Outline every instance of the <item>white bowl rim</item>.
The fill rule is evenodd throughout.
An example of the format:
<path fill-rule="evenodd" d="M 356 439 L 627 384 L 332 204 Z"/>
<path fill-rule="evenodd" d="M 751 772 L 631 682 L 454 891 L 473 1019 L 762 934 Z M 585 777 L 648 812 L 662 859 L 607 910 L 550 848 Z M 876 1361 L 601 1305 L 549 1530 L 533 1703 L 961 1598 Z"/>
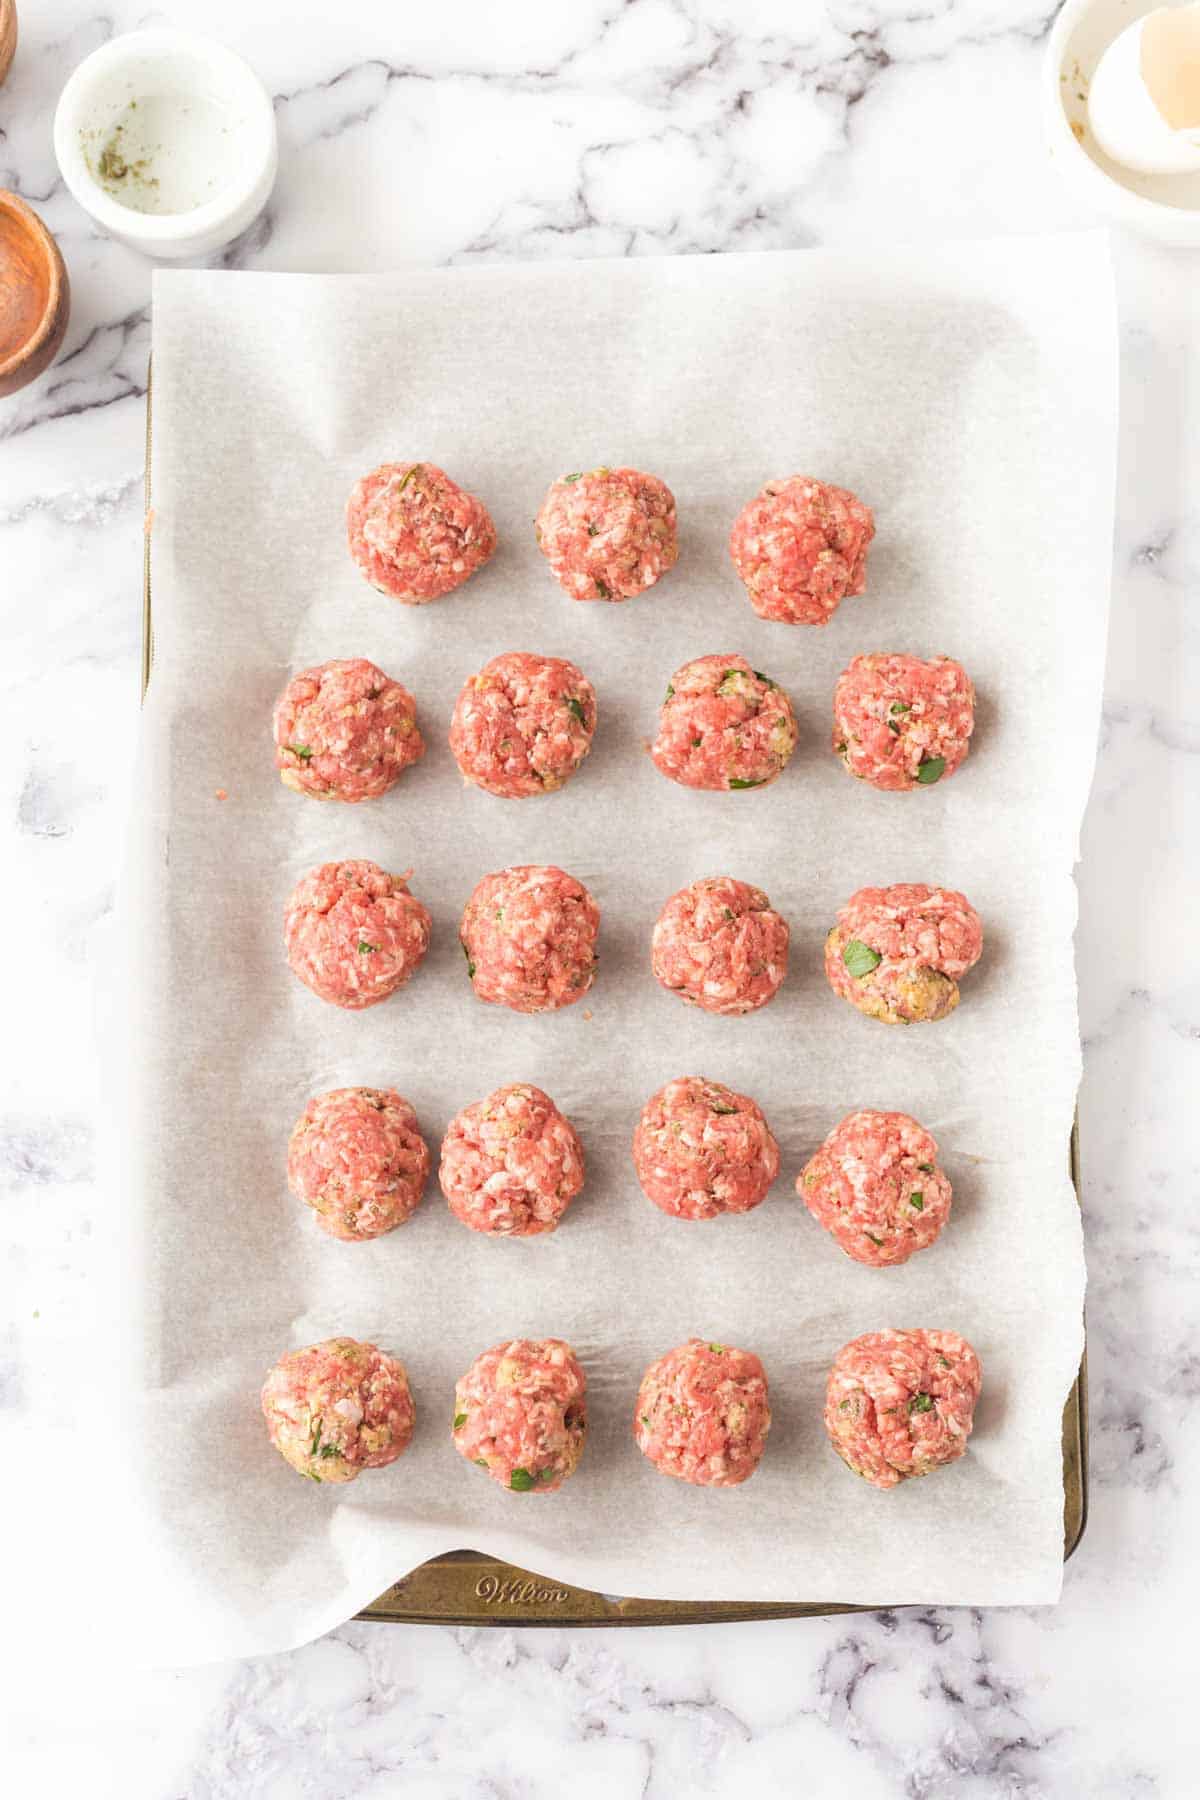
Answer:
<path fill-rule="evenodd" d="M 1090 183 L 1098 209 L 1114 212 L 1132 224 L 1154 228 L 1158 236 L 1180 243 L 1193 238 L 1200 243 L 1200 208 L 1172 206 L 1136 193 L 1105 172 L 1093 159 L 1074 135 L 1062 103 L 1061 89 L 1066 45 L 1083 16 L 1095 6 L 1097 0 L 1066 0 L 1052 25 L 1042 63 L 1043 97 L 1047 126 L 1055 141 L 1054 147 L 1062 147 L 1073 160 L 1072 174 L 1077 174 Z"/>
<path fill-rule="evenodd" d="M 273 101 L 258 75 L 242 57 L 212 37 L 169 29 L 155 28 L 124 33 L 106 42 L 77 65 L 63 89 L 54 115 L 53 136 L 56 159 L 68 189 L 85 211 L 114 236 L 141 239 L 148 243 L 171 243 L 215 230 L 239 211 L 253 195 L 267 170 L 273 169 L 278 151 Z M 141 212 L 117 202 L 93 177 L 78 141 L 87 103 L 104 79 L 125 63 L 147 55 L 200 64 L 216 74 L 224 90 L 245 106 L 248 131 L 244 173 L 213 198 L 185 211 L 158 214 Z"/>

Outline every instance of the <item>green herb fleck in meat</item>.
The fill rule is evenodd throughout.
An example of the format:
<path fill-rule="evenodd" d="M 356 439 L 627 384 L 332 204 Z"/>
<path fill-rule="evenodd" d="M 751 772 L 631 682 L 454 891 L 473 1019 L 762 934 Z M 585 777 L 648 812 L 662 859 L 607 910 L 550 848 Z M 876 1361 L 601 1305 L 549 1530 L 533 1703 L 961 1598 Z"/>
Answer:
<path fill-rule="evenodd" d="M 849 974 L 856 979 L 861 979 L 874 970 L 882 960 L 880 954 L 861 941 L 856 939 L 846 944 L 842 953 L 842 960 Z"/>
<path fill-rule="evenodd" d="M 884 1240 L 875 1236 L 869 1231 L 863 1232 L 876 1247 L 883 1247 Z"/>
<path fill-rule="evenodd" d="M 931 1163 L 919 1163 L 916 1166 L 919 1171 L 927 1174 L 934 1172 L 934 1165 Z"/>
<path fill-rule="evenodd" d="M 890 713 L 894 716 L 906 713 L 911 709 L 911 704 L 903 701 L 894 701 L 890 707 Z"/>
<path fill-rule="evenodd" d="M 321 1459 L 330 1459 L 338 1456 L 339 1452 L 336 1446 L 331 1444 L 324 1444 L 321 1448 L 320 1453 Z"/>
<path fill-rule="evenodd" d="M 397 486 L 396 493 L 399 494 L 415 476 L 421 467 L 420 463 L 416 463 L 411 466 L 405 474 Z"/>
<path fill-rule="evenodd" d="M 923 1193 L 920 1191 L 915 1191 L 910 1194 L 908 1203 L 919 1211 L 923 1211 L 924 1204 Z"/>
<path fill-rule="evenodd" d="M 933 1398 L 928 1394 L 922 1392 L 915 1395 L 910 1399 L 909 1406 L 910 1413 L 917 1412 L 925 1413 L 933 1409 Z"/>
<path fill-rule="evenodd" d="M 769 688 L 775 688 L 778 684 L 773 680 L 760 671 L 754 671 L 755 677 Z"/>
<path fill-rule="evenodd" d="M 548 1482 L 554 1479 L 556 1471 L 552 1465 L 539 1472 L 538 1479 L 543 1482 Z"/>
<path fill-rule="evenodd" d="M 945 757 L 934 757 L 922 761 L 917 770 L 916 777 L 919 784 L 926 785 L 931 785 L 937 782 L 943 774 L 945 767 Z"/>
<path fill-rule="evenodd" d="M 664 704 L 669 701 L 674 697 L 676 691 L 672 683 L 668 683 L 666 691 Z"/>
<path fill-rule="evenodd" d="M 610 591 L 605 582 L 598 578 L 594 578 L 594 582 L 597 594 L 600 598 L 608 600 L 611 596 Z"/>
<path fill-rule="evenodd" d="M 467 1416 L 466 1412 L 456 1412 L 454 1416 L 452 1429 L 456 1431 L 466 1422 Z"/>
<path fill-rule="evenodd" d="M 288 745 L 287 748 L 295 755 L 303 761 L 307 762 L 311 759 L 313 752 L 310 746 L 306 745 Z"/>
<path fill-rule="evenodd" d="M 711 1104 L 711 1111 L 715 1114 L 722 1116 L 734 1115 L 737 1111 L 736 1107 L 723 1104 L 714 1101 Z"/>
<path fill-rule="evenodd" d="M 733 910 L 728 907 L 723 907 L 722 911 L 724 919 L 727 921 L 733 921 L 735 916 Z"/>
<path fill-rule="evenodd" d="M 586 724 L 586 718 L 583 706 L 577 697 L 572 696 L 568 698 L 567 703 L 568 709 L 580 724 Z"/>
<path fill-rule="evenodd" d="M 522 1468 L 517 1468 L 512 1471 L 510 1479 L 510 1489 L 519 1492 L 528 1492 L 534 1487 L 534 1477 L 526 1470 Z"/>
<path fill-rule="evenodd" d="M 720 1355 L 724 1353 L 725 1345 L 718 1343 L 709 1343 L 708 1348 L 712 1354 Z"/>
<path fill-rule="evenodd" d="M 765 778 L 748 779 L 735 777 L 730 777 L 728 787 L 732 790 L 753 788 L 764 784 Z"/>
<path fill-rule="evenodd" d="M 582 472 L 573 472 L 562 477 L 562 481 L 566 484 L 573 484 L 582 478 Z"/>

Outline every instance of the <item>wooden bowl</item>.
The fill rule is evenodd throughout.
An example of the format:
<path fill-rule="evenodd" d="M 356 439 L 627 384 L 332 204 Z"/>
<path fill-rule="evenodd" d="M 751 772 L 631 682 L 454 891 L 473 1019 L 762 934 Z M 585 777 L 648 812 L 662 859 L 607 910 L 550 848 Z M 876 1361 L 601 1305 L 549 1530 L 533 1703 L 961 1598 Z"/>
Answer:
<path fill-rule="evenodd" d="M 69 319 L 69 281 L 56 241 L 35 213 L 14 194 L 0 189 L 0 397 L 10 395 L 34 379 L 52 362 L 62 343 Z"/>
<path fill-rule="evenodd" d="M 0 0 L 0 84 L 3 83 L 9 71 L 17 45 L 18 27 L 15 0 Z"/>

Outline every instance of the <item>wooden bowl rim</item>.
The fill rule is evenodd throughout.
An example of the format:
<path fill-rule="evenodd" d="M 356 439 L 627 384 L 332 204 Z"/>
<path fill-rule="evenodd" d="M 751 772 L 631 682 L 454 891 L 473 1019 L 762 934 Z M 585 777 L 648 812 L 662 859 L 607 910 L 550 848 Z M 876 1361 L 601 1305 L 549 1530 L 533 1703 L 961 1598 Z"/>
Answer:
<path fill-rule="evenodd" d="M 6 358 L 0 359 L 0 382 L 17 370 L 39 352 L 56 327 L 66 288 L 65 267 L 57 244 L 51 232 L 34 210 L 19 196 L 7 190 L 0 189 L 0 213 L 8 213 L 20 221 L 40 250 L 49 274 L 49 280 L 46 304 L 31 334 Z M 5 6 L 7 0 L 0 0 L 0 10 Z"/>

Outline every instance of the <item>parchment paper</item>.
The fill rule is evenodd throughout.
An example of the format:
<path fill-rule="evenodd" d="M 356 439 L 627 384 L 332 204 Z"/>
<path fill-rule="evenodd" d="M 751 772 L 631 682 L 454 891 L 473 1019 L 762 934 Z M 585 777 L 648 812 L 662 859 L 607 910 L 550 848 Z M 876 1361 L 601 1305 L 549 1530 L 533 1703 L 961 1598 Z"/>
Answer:
<path fill-rule="evenodd" d="M 1115 402 L 1111 283 L 1103 238 L 1076 235 L 857 259 L 812 253 L 412 272 L 382 278 L 160 273 L 154 295 L 153 589 L 155 645 L 125 917 L 138 952 L 128 978 L 133 1050 L 126 1205 L 138 1247 L 127 1303 L 138 1436 L 136 1588 L 166 1655 L 191 1657 L 277 1649 L 321 1633 L 432 1553 L 470 1545 L 574 1584 L 647 1597 L 969 1603 L 1053 1601 L 1062 1560 L 1060 1412 L 1081 1352 L 1082 1253 L 1066 1152 L 1080 1062 L 1072 955 L 1077 833 L 1093 763 L 1109 581 Z M 582 1133 L 588 1184 L 556 1235 L 529 1242 L 488 1241 L 464 1230 L 432 1186 L 412 1223 L 367 1246 L 329 1241 L 284 1185 L 285 1140 L 308 1095 L 341 1083 L 393 1084 L 412 1100 L 434 1150 L 455 1110 L 515 1078 L 544 1085 Z M 825 1369 L 847 1338 L 889 1325 L 954 1327 L 975 1343 L 986 1375 L 969 1456 L 937 1476 L 882 1495 L 851 1476 L 826 1445 L 820 1419 Z M 820 945 L 837 907 L 860 884 L 925 879 L 963 888 L 985 920 L 986 953 L 949 1022 L 905 1031 L 862 1019 L 825 987 Z M 805 1158 L 843 1113 L 862 1105 L 909 1110 L 934 1131 L 954 1187 L 954 1215 L 939 1245 L 893 1272 L 856 1267 L 810 1219 L 792 1187 Z M 406 1361 L 419 1413 L 411 1452 L 346 1488 L 300 1481 L 267 1444 L 257 1398 L 265 1370 L 285 1350 L 341 1332 L 378 1342 Z M 350 809 L 290 795 L 272 770 L 270 705 L 291 670 L 351 654 L 371 656 L 416 693 L 429 754 L 385 800 Z M 561 794 L 513 804 L 464 788 L 444 740 L 457 690 L 487 657 L 513 647 L 572 657 L 595 683 L 601 718 L 592 757 Z M 478 1352 L 507 1334 L 567 1336 L 588 1371 L 591 1434 L 579 1474 L 551 1499 L 507 1495 L 452 1451 L 452 1383 Z M 285 894 L 312 864 L 357 855 L 406 871 L 435 918 L 428 963 L 396 998 L 357 1016 L 321 1004 L 287 972 L 279 928 Z M 519 861 L 559 863 L 590 886 L 602 909 L 600 974 L 585 1006 L 528 1019 L 474 1000 L 456 935 L 463 903 L 482 873 Z M 852 654 L 877 648 L 959 656 L 979 687 L 978 729 L 967 765 L 945 785 L 899 797 L 848 778 L 828 748 L 831 688 Z M 876 510 L 868 589 L 821 630 L 767 624 L 753 614 L 724 551 L 731 518 L 765 479 L 798 470 L 853 486 Z M 667 1078 L 691 1071 L 757 1097 L 784 1150 L 780 1181 L 756 1213 L 700 1226 L 668 1220 L 640 1195 L 628 1149 L 639 1106 Z M 660 1477 L 633 1447 L 629 1423 L 641 1369 L 690 1333 L 755 1348 L 769 1372 L 774 1423 L 761 1471 L 742 1489 L 706 1493 Z M 454 596 L 420 610 L 394 605 L 364 584 L 345 551 L 342 506 L 355 477 L 384 459 L 436 460 L 489 503 L 501 540 L 492 564 Z M 668 677 L 688 657 L 739 651 L 789 689 L 801 720 L 800 747 L 781 781 L 760 793 L 696 794 L 665 782 L 644 754 Z M 621 606 L 569 602 L 536 551 L 530 521 L 552 476 L 604 461 L 658 471 L 677 493 L 683 554 L 648 596 Z M 776 1003 L 746 1019 L 704 1017 L 658 987 L 648 970 L 649 933 L 664 899 L 696 876 L 724 871 L 762 885 L 792 924 L 792 971 Z"/>

